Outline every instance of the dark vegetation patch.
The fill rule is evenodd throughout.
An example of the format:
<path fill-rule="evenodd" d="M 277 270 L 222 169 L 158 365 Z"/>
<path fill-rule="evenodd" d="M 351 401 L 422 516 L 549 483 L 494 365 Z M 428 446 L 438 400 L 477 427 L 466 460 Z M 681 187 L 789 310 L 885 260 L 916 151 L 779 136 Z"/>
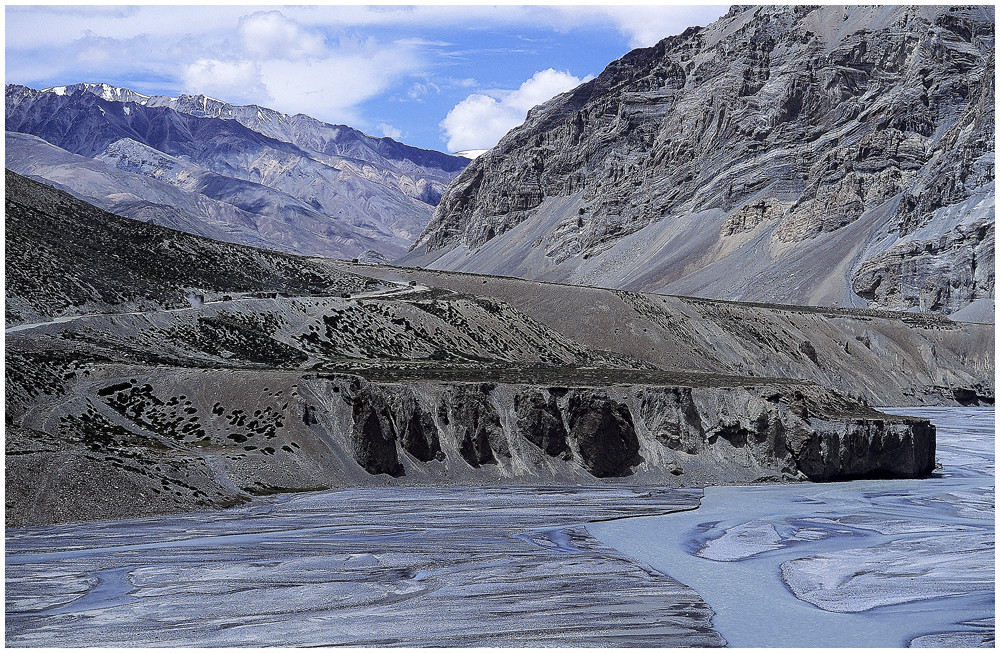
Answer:
<path fill-rule="evenodd" d="M 18 299 L 44 315 L 56 315 L 71 307 L 88 303 L 107 306 L 145 299 L 165 307 L 187 307 L 184 287 L 224 292 L 274 291 L 294 295 L 331 295 L 378 286 L 376 281 L 347 273 L 335 272 L 302 257 L 212 240 L 111 214 L 64 193 L 6 170 L 6 203 L 6 297 Z M 8 309 L 7 322 L 20 320 Z"/>
<path fill-rule="evenodd" d="M 5 399 L 6 407 L 5 420 L 8 425 L 33 398 L 45 395 L 58 396 L 65 393 L 67 384 L 79 377 L 90 375 L 89 364 L 96 362 L 106 362 L 98 357 L 60 349 L 18 350 L 7 348 L 5 352 Z"/>
<path fill-rule="evenodd" d="M 128 429 L 104 416 L 91 405 L 81 415 L 65 415 L 60 418 L 57 434 L 63 440 L 70 443 L 81 443 L 94 452 L 103 453 L 112 453 L 128 457 L 134 457 L 146 449 L 166 449 L 165 445 L 154 438 L 145 437 Z"/>
<path fill-rule="evenodd" d="M 434 334 L 428 332 L 424 326 L 404 316 L 397 315 L 397 304 L 378 301 L 359 301 L 347 304 L 342 307 L 329 309 L 319 318 L 319 324 L 311 326 L 310 331 L 297 338 L 304 350 L 321 357 L 336 358 L 346 357 L 355 358 L 397 359 L 424 358 L 438 350 Z"/>
<path fill-rule="evenodd" d="M 187 349 L 205 353 L 213 356 L 277 368 L 296 368 L 307 360 L 308 356 L 301 351 L 270 336 L 281 326 L 280 318 L 271 313 L 251 313 L 221 312 L 214 316 L 203 316 L 198 318 L 196 324 L 177 324 L 162 331 L 163 336 L 170 341 Z"/>
<path fill-rule="evenodd" d="M 235 444 L 251 444 L 244 451 L 260 450 L 263 455 L 272 455 L 277 451 L 265 443 L 276 438 L 285 421 L 285 414 L 280 410 L 264 405 L 249 413 L 239 408 L 228 409 L 219 402 L 215 403 L 207 415 L 202 415 L 191 399 L 184 395 L 166 397 L 155 394 L 151 385 L 132 382 L 114 384 L 115 391 L 107 396 L 104 403 L 137 426 L 179 443 L 196 444 L 224 444 L 213 442 L 212 434 L 225 434 L 225 439 Z"/>
<path fill-rule="evenodd" d="M 534 359 L 547 363 L 586 362 L 590 356 L 585 348 L 496 300 L 443 291 L 439 291 L 404 300 L 365 299 L 330 308 L 303 334 L 296 338 L 303 349 L 319 357 L 400 360 L 424 360 L 481 362 Z"/>

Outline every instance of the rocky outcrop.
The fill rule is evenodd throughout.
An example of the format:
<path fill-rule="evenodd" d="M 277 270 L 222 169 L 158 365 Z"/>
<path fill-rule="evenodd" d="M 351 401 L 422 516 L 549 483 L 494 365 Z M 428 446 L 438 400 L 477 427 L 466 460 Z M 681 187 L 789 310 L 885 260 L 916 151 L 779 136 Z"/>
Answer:
<path fill-rule="evenodd" d="M 160 369 L 84 363 L 51 395 L 40 395 L 27 412 L 13 405 L 7 416 L 14 426 L 7 448 L 8 523 L 17 525 L 57 520 L 136 515 L 232 504 L 253 495 L 317 488 L 392 484 L 575 483 L 618 478 L 632 483 L 676 486 L 800 479 L 827 480 L 865 476 L 921 476 L 934 466 L 934 428 L 926 421 L 884 415 L 817 386 L 792 382 L 732 388 L 632 385 L 543 387 L 523 384 L 463 383 L 435 380 L 389 383 L 352 376 L 261 371 Z M 103 480 L 129 490 L 111 506 L 82 490 L 84 470 L 92 485 Z"/>
<path fill-rule="evenodd" d="M 717 298 L 791 303 L 931 309 L 947 313 L 994 292 L 959 242 L 992 219 L 994 136 L 994 13 L 992 7 L 929 7 L 741 6 L 706 28 L 695 27 L 611 63 L 598 77 L 537 107 L 493 149 L 477 158 L 447 189 L 429 225 L 405 261 L 440 268 Z M 898 238 L 915 246 L 934 240 L 917 269 L 897 270 Z M 983 240 L 977 261 L 992 260 L 993 244 Z M 876 276 L 900 290 L 872 290 Z M 968 203 L 977 194 L 990 201 Z M 946 280 L 936 273 L 948 267 Z"/>
<path fill-rule="evenodd" d="M 396 393 L 392 398 L 394 425 L 401 447 L 410 455 L 419 461 L 426 462 L 433 460 L 442 460 L 444 455 L 441 449 L 438 428 L 434 421 L 430 412 L 422 407 L 412 393 Z"/>
<path fill-rule="evenodd" d="M 571 460 L 573 455 L 569 445 L 569 435 L 556 400 L 557 395 L 565 394 L 565 390 L 551 389 L 546 393 L 541 390 L 517 395 L 514 403 L 517 420 L 516 425 L 517 429 L 527 439 L 541 449 L 546 455 Z"/>
<path fill-rule="evenodd" d="M 438 404 L 438 414 L 444 426 L 448 427 L 461 456 L 471 467 L 477 468 L 485 464 L 497 464 L 499 457 L 510 458 L 509 444 L 505 438 L 497 410 L 489 400 L 489 394 L 492 389 L 490 383 L 474 386 L 459 386 L 450 388 Z"/>
<path fill-rule="evenodd" d="M 950 210 L 942 210 L 937 221 L 933 220 L 901 237 L 886 250 L 863 261 L 851 281 L 854 292 L 874 305 L 891 306 L 912 306 L 924 311 L 939 311 L 958 306 L 966 306 L 977 300 L 990 299 L 995 296 L 995 238 L 994 203 L 991 183 L 989 193 L 978 193 L 963 204 L 974 205 L 977 210 L 966 212 L 967 219 L 955 224 L 949 217 Z M 941 223 L 950 223 L 954 226 L 948 230 L 941 229 Z"/>
<path fill-rule="evenodd" d="M 629 476 L 632 468 L 644 460 L 639 454 L 640 449 L 632 418 L 627 405 L 617 402 L 600 392 L 575 392 L 570 397 L 566 406 L 569 438 L 579 452 L 581 465 L 591 474 L 597 477 Z"/>
<path fill-rule="evenodd" d="M 893 423 L 876 419 L 866 420 L 846 420 L 835 424 L 825 420 L 812 420 L 813 431 L 798 429 L 787 438 L 788 448 L 800 471 L 812 480 L 874 476 L 883 477 L 910 477 L 917 468 L 927 475 L 933 469 L 936 440 L 934 426 L 926 422 Z"/>
<path fill-rule="evenodd" d="M 359 386 L 351 388 L 352 417 L 351 442 L 354 459 L 370 474 L 388 474 L 392 476 L 401 476 L 404 472 L 397 453 L 397 432 L 385 400 L 379 395 Z"/>
<path fill-rule="evenodd" d="M 659 442 L 670 449 L 696 455 L 704 438 L 705 431 L 690 388 L 673 388 L 665 391 L 647 393 L 643 392 L 640 396 L 639 410 L 641 418 L 651 435 Z"/>

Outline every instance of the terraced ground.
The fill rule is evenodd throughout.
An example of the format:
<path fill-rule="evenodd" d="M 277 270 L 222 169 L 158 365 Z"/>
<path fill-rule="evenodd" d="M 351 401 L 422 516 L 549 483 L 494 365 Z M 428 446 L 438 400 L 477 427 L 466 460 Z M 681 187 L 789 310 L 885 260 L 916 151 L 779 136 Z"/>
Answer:
<path fill-rule="evenodd" d="M 261 494 L 349 486 L 627 482 L 676 486 L 927 473 L 934 465 L 934 432 L 927 422 L 880 414 L 865 404 L 992 402 L 992 326 L 956 323 L 944 318 L 737 304 L 468 275 L 309 259 L 210 241 L 113 216 L 52 189 L 7 173 L 8 270 L 5 370 L 7 524 L 19 525 L 156 514 L 241 503 Z"/>

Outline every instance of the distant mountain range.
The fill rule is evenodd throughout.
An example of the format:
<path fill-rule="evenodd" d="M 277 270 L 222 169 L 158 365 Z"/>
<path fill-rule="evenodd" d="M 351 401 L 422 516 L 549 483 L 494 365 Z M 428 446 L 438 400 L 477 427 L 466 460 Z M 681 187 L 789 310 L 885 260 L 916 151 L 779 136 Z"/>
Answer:
<path fill-rule="evenodd" d="M 373 138 L 349 127 L 327 124 L 302 114 L 290 116 L 259 106 L 234 106 L 202 95 L 177 97 L 149 96 L 104 84 L 78 84 L 39 90 L 17 85 L 6 85 L 6 168 L 49 183 L 114 213 L 222 240 L 300 254 L 347 258 L 370 256 L 393 258 L 403 253 L 423 229 L 447 184 L 467 165 L 468 159 L 404 145 L 388 138 Z"/>
<path fill-rule="evenodd" d="M 975 303 L 977 312 L 992 315 L 995 271 L 994 7 L 974 7 L 830 6 L 738 6 L 708 28 L 695 27 L 613 62 L 596 78 L 531 110 L 525 122 L 466 168 L 445 193 L 426 231 L 403 264 L 722 299 L 954 312 Z"/>

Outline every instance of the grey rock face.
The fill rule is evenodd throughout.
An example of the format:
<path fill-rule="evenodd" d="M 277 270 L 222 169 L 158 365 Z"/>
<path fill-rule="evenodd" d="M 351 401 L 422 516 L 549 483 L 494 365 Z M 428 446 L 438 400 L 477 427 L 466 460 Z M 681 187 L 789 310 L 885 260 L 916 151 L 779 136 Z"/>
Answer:
<path fill-rule="evenodd" d="M 353 426 L 351 435 L 354 459 L 370 474 L 388 474 L 394 476 L 403 475 L 403 467 L 399 462 L 396 443 L 396 430 L 387 406 L 380 395 L 363 390 L 359 383 L 356 388 L 352 387 L 352 399 Z"/>
<path fill-rule="evenodd" d="M 810 479 L 846 478 L 875 475 L 890 477 L 907 477 L 916 469 L 928 474 L 934 469 L 936 434 L 934 427 L 926 423 L 896 424 L 875 420 L 826 424 L 822 431 L 810 432 L 794 429 L 788 436 L 788 448 L 794 457 L 797 467 Z"/>
<path fill-rule="evenodd" d="M 572 459 L 573 455 L 568 443 L 568 434 L 556 401 L 551 393 L 536 392 L 526 395 L 518 395 L 515 400 L 515 410 L 517 418 L 517 429 L 549 456 L 558 456 L 566 460 Z"/>
<path fill-rule="evenodd" d="M 439 431 L 429 411 L 422 408 L 417 400 L 412 394 L 401 393 L 394 396 L 393 411 L 394 423 L 400 444 L 404 450 L 421 462 L 428 462 L 432 460 L 443 460 L 444 455 L 441 449 L 439 438 Z"/>
<path fill-rule="evenodd" d="M 609 398 L 601 393 L 575 393 L 571 396 L 567 407 L 569 428 L 569 436 L 579 449 L 582 466 L 595 477 L 622 476 L 630 475 L 632 467 L 641 463 L 643 459 L 639 454 L 639 443 L 628 407 Z"/>
<path fill-rule="evenodd" d="M 683 451 L 689 454 L 699 453 L 705 432 L 690 389 L 686 388 L 680 389 L 676 388 L 666 392 L 643 393 L 641 397 L 640 410 L 641 419 L 647 424 L 650 432 L 659 442 L 671 449 Z"/>
<path fill-rule="evenodd" d="M 962 204 L 987 204 L 967 213 L 972 219 L 961 221 L 948 231 L 933 228 L 948 218 L 938 219 L 900 238 L 886 250 L 863 261 L 852 280 L 852 287 L 855 293 L 874 304 L 911 306 L 928 311 L 940 311 L 968 305 L 975 301 L 994 297 L 995 273 L 995 222 L 992 216 L 994 209 L 991 182 L 989 198 L 979 193 Z M 941 218 L 953 211 L 941 210 Z"/>
<path fill-rule="evenodd" d="M 496 409 L 489 400 L 489 394 L 492 389 L 491 384 L 482 384 L 477 386 L 458 386 L 445 395 L 439 405 L 439 414 L 445 416 L 444 422 L 450 426 L 462 458 L 474 469 L 486 464 L 497 464 L 497 456 L 510 457 L 510 451 Z"/>
<path fill-rule="evenodd" d="M 441 268 L 718 298 L 953 311 L 992 292 L 992 272 L 979 271 L 980 261 L 992 260 L 992 239 L 966 240 L 992 220 L 994 165 L 994 13 L 992 7 L 779 7 L 741 6 L 707 28 L 693 28 L 613 62 L 595 79 L 536 108 L 493 149 L 477 158 L 450 186 L 407 261 Z M 919 265 L 901 271 L 897 261 L 902 251 L 934 240 Z M 980 247 L 974 268 L 969 251 Z M 871 290 L 881 278 L 884 291 Z"/>
<path fill-rule="evenodd" d="M 22 174 L 50 181 L 105 208 L 128 216 L 224 240 L 304 254 L 352 258 L 370 249 L 389 258 L 401 254 L 421 231 L 445 186 L 468 160 L 368 136 L 346 126 L 329 125 L 303 115 L 289 116 L 258 106 L 234 106 L 202 96 L 171 98 L 145 95 L 104 85 L 79 84 L 40 91 L 17 85 L 6 86 L 6 124 L 9 155 L 7 166 Z M 30 133 L 43 141 L 23 137 Z"/>

